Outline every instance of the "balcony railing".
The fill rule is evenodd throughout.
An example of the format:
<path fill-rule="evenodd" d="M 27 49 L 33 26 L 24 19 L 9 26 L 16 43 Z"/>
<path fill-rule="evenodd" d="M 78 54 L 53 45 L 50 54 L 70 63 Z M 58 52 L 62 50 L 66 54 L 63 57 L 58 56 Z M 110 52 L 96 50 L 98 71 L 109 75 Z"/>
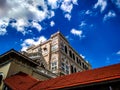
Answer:
<path fill-rule="evenodd" d="M 37 59 L 41 57 L 42 56 L 38 55 L 36 56 L 27 56 L 32 59 Z"/>
<path fill-rule="evenodd" d="M 36 70 L 36 71 L 44 74 L 52 78 L 58 77 L 57 76 L 57 75 L 48 70 L 41 67 L 38 67 Z"/>

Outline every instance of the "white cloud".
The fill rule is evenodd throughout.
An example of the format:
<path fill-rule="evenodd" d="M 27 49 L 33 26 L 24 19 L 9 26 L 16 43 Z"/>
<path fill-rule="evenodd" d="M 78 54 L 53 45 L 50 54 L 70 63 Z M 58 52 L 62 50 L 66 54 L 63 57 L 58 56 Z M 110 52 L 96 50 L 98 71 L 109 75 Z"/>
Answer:
<path fill-rule="evenodd" d="M 85 58 L 85 56 L 81 54 L 80 55 L 84 60 Z"/>
<path fill-rule="evenodd" d="M 48 17 L 48 19 L 54 17 L 55 15 L 54 11 L 50 11 L 49 15 L 50 14 Z"/>
<path fill-rule="evenodd" d="M 65 11 L 64 17 L 68 19 L 69 21 L 71 18 L 71 12 L 73 8 L 73 5 L 78 5 L 77 0 L 64 0 L 60 3 L 62 3 L 60 7 L 61 11 L 62 9 L 64 13 Z"/>
<path fill-rule="evenodd" d="M 80 25 L 78 26 L 83 27 L 87 25 L 85 22 L 86 21 L 82 21 Z"/>
<path fill-rule="evenodd" d="M 105 9 L 107 5 L 107 0 L 98 0 L 96 4 L 94 6 L 95 9 L 99 7 L 101 10 L 100 10 L 102 13 Z"/>
<path fill-rule="evenodd" d="M 50 25 L 52 28 L 55 24 L 55 22 L 53 21 L 52 22 L 51 20 Z"/>
<path fill-rule="evenodd" d="M 24 46 L 23 44 L 22 47 L 21 51 L 26 51 L 29 46 Z"/>
<path fill-rule="evenodd" d="M 56 9 L 60 7 L 60 8 L 64 13 L 65 11 L 64 17 L 68 19 L 69 21 L 71 19 L 71 15 L 70 14 L 73 8 L 73 5 L 78 5 L 77 1 L 79 0 L 48 0 L 48 5 L 50 5 L 52 9 Z"/>
<path fill-rule="evenodd" d="M 84 13 L 87 15 L 92 14 L 92 11 L 88 10 Z"/>
<path fill-rule="evenodd" d="M 36 28 L 39 32 L 42 30 L 42 26 L 36 21 L 32 21 L 32 27 Z"/>
<path fill-rule="evenodd" d="M 0 26 L 0 35 L 5 35 L 7 32 L 5 28 L 1 28 Z"/>
<path fill-rule="evenodd" d="M 73 3 L 74 5 L 78 5 L 77 1 L 79 0 L 47 0 L 48 2 L 47 1 L 48 5 L 50 5 L 52 9 L 56 9 L 60 7 L 64 12 L 69 12 L 70 13 L 73 7 Z"/>
<path fill-rule="evenodd" d="M 1 4 L 0 2 L 0 19 L 1 17 L 5 19 L 2 19 L 1 22 L 2 22 L 6 19 L 14 19 L 17 21 L 11 24 L 15 29 L 16 27 L 17 31 L 22 32 L 20 33 L 26 34 L 27 32 L 27 30 L 25 28 L 29 26 L 31 23 L 27 20 L 34 20 L 38 22 L 40 22 L 48 18 L 50 18 L 54 16 L 54 11 L 50 10 L 48 10 L 48 7 L 45 0 L 12 0 L 12 3 L 11 0 L 0 0 Z M 41 31 L 41 29 L 39 28 L 37 28 L 38 26 L 41 27 L 38 25 L 35 27 L 39 30 L 37 31 Z M 1 25 L 0 26 L 0 27 L 4 25 L 3 24 Z M 7 23 L 9 24 L 9 20 Z M 35 25 L 38 24 L 37 22 Z M 4 29 L 6 29 L 5 27 Z"/>
<path fill-rule="evenodd" d="M 30 39 L 28 39 L 24 40 L 22 44 L 21 43 L 22 48 L 21 51 L 26 51 L 26 50 L 29 46 L 41 44 L 39 43 L 43 42 L 47 40 L 44 36 L 39 36 L 41 37 Z"/>
<path fill-rule="evenodd" d="M 72 0 L 73 4 L 74 4 L 78 5 L 77 1 L 79 0 Z"/>
<path fill-rule="evenodd" d="M 73 34 L 78 36 L 81 37 L 83 33 L 81 30 L 78 30 L 73 28 L 70 32 Z"/>
<path fill-rule="evenodd" d="M 103 19 L 105 21 L 109 19 L 110 18 L 112 18 L 116 16 L 115 12 L 114 11 L 110 11 L 106 14 L 105 15 Z"/>
<path fill-rule="evenodd" d="M 120 55 L 120 51 L 119 51 L 115 54 Z"/>
<path fill-rule="evenodd" d="M 48 0 L 48 5 L 50 5 L 52 9 L 55 9 L 59 7 L 58 4 L 58 0 Z"/>
<path fill-rule="evenodd" d="M 34 25 L 32 26 L 39 30 L 40 32 L 42 29 L 41 25 L 37 25 L 41 22 L 46 19 L 49 19 L 55 16 L 55 13 L 53 9 L 55 9 L 60 8 L 64 13 L 64 17 L 68 19 L 69 21 L 71 18 L 71 12 L 73 8 L 73 5 L 78 5 L 77 1 L 79 0 L 12 0 L 12 3 L 11 0 L 0 0 L 0 18 L 4 18 L 0 20 L 0 22 L 2 22 L 7 19 L 9 20 L 5 23 L 8 23 L 9 26 L 9 24 L 19 32 L 20 32 L 25 35 L 29 33 L 29 31 L 27 30 L 30 25 Z M 1 29 L 1 33 L 3 33 L 0 35 L 5 35 L 3 34 L 7 33 L 7 29 L 6 31 L 7 26 L 3 29 Z M 11 19 L 14 19 L 16 22 L 9 23 L 10 18 Z M 31 22 L 29 21 L 36 21 L 35 23 Z M 0 27 L 4 25 L 2 24 L 1 24 Z M 50 7 L 52 8 L 49 8 Z"/>
<path fill-rule="evenodd" d="M 47 16 L 44 14 L 47 13 L 47 6 L 45 4 L 44 0 L 39 0 L 41 1 L 37 0 L 33 1 L 35 0 L 23 0 L 15 1 L 17 0 L 12 0 L 12 2 L 9 0 L 6 1 L 6 6 L 4 7 L 8 8 L 6 11 L 6 15 L 5 16 L 10 18 L 19 19 L 20 18 L 28 20 L 29 19 L 36 19 L 40 21 L 42 21 L 45 17 L 43 16 Z M 40 6 L 44 9 L 42 11 L 38 9 L 38 6 Z"/>
<path fill-rule="evenodd" d="M 71 19 L 71 15 L 69 14 L 65 14 L 65 19 L 66 17 L 69 21 Z"/>
<path fill-rule="evenodd" d="M 9 19 L 1 19 L 0 22 L 0 35 L 4 35 L 8 32 L 7 31 L 6 29 L 9 23 L 8 24 Z"/>
<path fill-rule="evenodd" d="M 28 21 L 23 19 L 19 19 L 15 22 L 13 22 L 10 24 L 14 29 L 15 27 L 17 31 L 22 33 L 24 36 L 27 32 L 25 28 L 26 27 L 28 27 Z"/>
<path fill-rule="evenodd" d="M 65 12 L 71 13 L 71 12 L 73 8 L 73 3 L 72 5 L 71 0 L 65 0 L 62 2 L 61 9 Z"/>

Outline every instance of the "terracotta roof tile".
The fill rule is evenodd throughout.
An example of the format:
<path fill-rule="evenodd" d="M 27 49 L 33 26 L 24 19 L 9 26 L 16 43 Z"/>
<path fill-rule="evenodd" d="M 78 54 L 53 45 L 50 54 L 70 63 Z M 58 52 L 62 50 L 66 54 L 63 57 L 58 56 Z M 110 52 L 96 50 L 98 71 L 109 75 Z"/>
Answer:
<path fill-rule="evenodd" d="M 62 88 L 75 86 L 80 85 L 78 86 L 82 85 L 89 84 L 93 83 L 106 81 L 109 80 L 117 79 L 119 78 L 120 80 L 120 64 L 115 64 L 117 65 L 113 65 L 109 66 L 96 69 L 92 70 L 85 71 L 76 73 L 69 75 L 59 77 L 52 79 L 47 80 L 39 83 L 29 90 L 45 90 L 54 89 L 58 89 Z"/>
<path fill-rule="evenodd" d="M 31 87 L 38 82 L 38 80 L 30 76 L 29 75 L 22 72 L 21 72 L 17 73 L 17 74 L 5 79 L 4 81 L 7 86 L 8 86 L 13 90 L 26 90 Z"/>
<path fill-rule="evenodd" d="M 42 90 L 59 89 L 69 87 L 79 86 L 84 85 L 88 85 L 93 83 L 97 83 L 107 81 L 109 80 L 120 79 L 120 64 L 115 64 L 117 65 L 113 65 L 109 66 L 96 69 L 92 70 L 89 70 L 85 71 L 72 74 L 64 76 L 62 76 L 55 78 L 43 81 L 42 82 L 37 80 L 26 74 L 22 73 L 20 73 L 16 75 L 10 77 L 6 79 L 5 78 L 5 83 L 14 90 Z"/>

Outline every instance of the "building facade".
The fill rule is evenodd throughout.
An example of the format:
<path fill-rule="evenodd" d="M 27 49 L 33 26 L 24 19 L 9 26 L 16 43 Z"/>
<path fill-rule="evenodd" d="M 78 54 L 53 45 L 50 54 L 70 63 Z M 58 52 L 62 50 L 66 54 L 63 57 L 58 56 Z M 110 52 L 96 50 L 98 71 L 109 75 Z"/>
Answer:
<path fill-rule="evenodd" d="M 46 40 L 48 41 L 43 42 L 36 46 L 31 46 L 27 49 L 26 53 L 29 55 L 27 56 L 39 53 L 40 49 L 42 50 L 42 54 L 45 60 L 46 61 L 40 64 L 44 66 L 42 67 L 46 67 L 46 69 L 47 69 L 58 75 L 63 75 L 70 74 L 72 73 L 86 70 L 91 69 L 91 65 L 82 58 L 71 46 L 65 37 L 58 31 L 58 32 L 52 35 L 51 35 L 50 39 Z"/>

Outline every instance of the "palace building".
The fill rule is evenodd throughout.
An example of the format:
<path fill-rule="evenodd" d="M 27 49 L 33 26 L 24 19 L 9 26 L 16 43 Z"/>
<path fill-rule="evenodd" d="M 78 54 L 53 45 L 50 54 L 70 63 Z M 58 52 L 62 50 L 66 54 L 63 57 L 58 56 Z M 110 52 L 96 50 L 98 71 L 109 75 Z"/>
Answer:
<path fill-rule="evenodd" d="M 58 31 L 58 32 L 52 35 L 51 35 L 50 39 L 46 40 L 48 41 L 43 42 L 36 46 L 33 46 L 35 45 L 29 47 L 26 52 L 23 53 L 25 54 L 29 57 L 36 61 L 40 61 L 39 55 L 39 51 L 42 51 L 42 54 L 45 60 L 44 62 L 37 62 L 42 66 L 54 73 L 60 76 L 63 75 L 70 74 L 76 72 L 78 72 L 86 70 L 91 69 L 91 65 L 81 57 L 79 53 L 76 52 L 78 51 L 75 51 L 64 36 Z"/>

